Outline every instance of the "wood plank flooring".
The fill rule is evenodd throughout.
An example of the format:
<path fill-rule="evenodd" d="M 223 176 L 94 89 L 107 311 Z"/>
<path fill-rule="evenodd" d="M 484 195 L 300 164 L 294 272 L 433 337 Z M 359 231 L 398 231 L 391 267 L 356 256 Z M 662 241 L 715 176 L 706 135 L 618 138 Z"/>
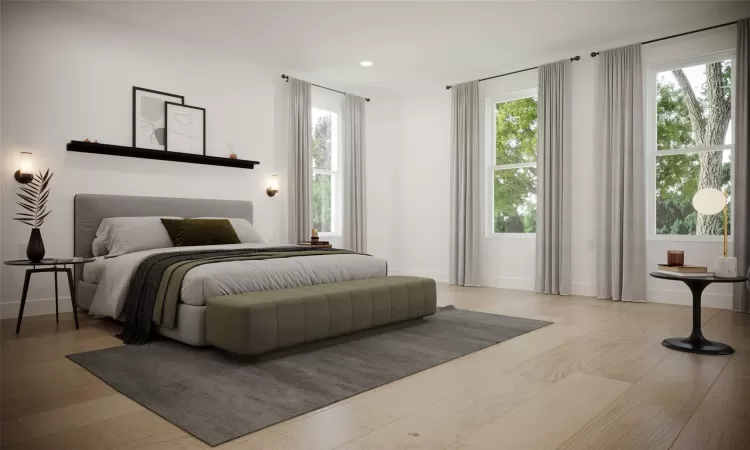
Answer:
<path fill-rule="evenodd" d="M 552 325 L 221 445 L 216 449 L 329 449 L 352 450 L 385 449 L 702 449 L 750 449 L 750 315 L 703 308 L 704 335 L 732 345 L 738 352 L 731 356 L 700 356 L 671 351 L 661 346 L 661 339 L 689 334 L 692 309 L 676 305 L 619 303 L 583 297 L 544 296 L 528 292 L 483 288 L 461 288 L 439 285 L 439 303 L 466 309 L 553 321 Z M 82 316 L 80 331 L 74 329 L 70 312 L 57 325 L 53 316 L 26 317 L 19 337 L 14 334 L 15 320 L 0 321 L 0 444 L 3 449 L 204 449 L 210 447 L 117 392 L 84 369 L 65 358 L 67 354 L 122 345 L 114 336 L 120 325 Z"/>

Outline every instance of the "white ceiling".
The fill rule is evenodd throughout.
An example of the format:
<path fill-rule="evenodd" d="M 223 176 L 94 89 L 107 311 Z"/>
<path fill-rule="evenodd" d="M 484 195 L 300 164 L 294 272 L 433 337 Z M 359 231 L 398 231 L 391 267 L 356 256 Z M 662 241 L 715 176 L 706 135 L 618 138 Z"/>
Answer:
<path fill-rule="evenodd" d="M 750 2 L 671 2 L 637 1 L 615 2 L 425 2 L 352 1 L 336 2 L 135 2 L 63 2 L 76 9 L 235 55 L 291 73 L 312 74 L 316 79 L 367 87 L 397 89 L 417 83 L 446 84 L 487 76 L 550 61 L 548 57 L 562 58 L 575 51 L 582 53 L 717 24 L 750 15 Z M 360 60 L 373 60 L 374 65 L 367 69 L 360 67 Z"/>

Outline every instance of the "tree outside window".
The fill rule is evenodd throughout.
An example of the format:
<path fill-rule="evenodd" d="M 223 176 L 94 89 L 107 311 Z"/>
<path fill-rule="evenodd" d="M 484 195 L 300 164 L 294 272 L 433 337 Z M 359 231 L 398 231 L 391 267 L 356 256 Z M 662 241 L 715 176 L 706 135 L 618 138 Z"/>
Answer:
<path fill-rule="evenodd" d="M 536 233 L 536 153 L 537 131 L 537 100 L 535 96 L 494 103 L 495 151 L 492 169 L 493 219 L 493 233 Z"/>
<path fill-rule="evenodd" d="M 723 235 L 723 214 L 706 216 L 698 213 L 692 208 L 692 198 L 699 189 L 710 187 L 727 192 L 731 203 L 731 165 L 733 145 L 730 129 L 732 105 L 731 60 L 724 60 L 657 73 L 656 86 L 656 149 L 654 153 L 656 168 L 656 233 L 666 235 Z"/>

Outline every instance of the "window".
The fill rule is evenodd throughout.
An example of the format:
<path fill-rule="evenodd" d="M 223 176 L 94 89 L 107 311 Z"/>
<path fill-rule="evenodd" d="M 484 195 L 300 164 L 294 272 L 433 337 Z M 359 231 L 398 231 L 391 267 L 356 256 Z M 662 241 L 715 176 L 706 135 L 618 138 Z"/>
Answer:
<path fill-rule="evenodd" d="M 707 59 L 697 60 L 657 70 L 651 80 L 651 111 L 655 112 L 648 151 L 652 167 L 651 171 L 653 195 L 651 210 L 654 214 L 652 233 L 656 235 L 724 235 L 724 218 L 722 213 L 708 216 L 697 213 L 692 206 L 692 198 L 698 190 L 709 187 L 718 189 L 727 193 L 729 201 L 728 211 L 731 215 L 732 155 L 734 146 L 731 132 L 732 112 L 732 57 L 727 55 Z"/>
<path fill-rule="evenodd" d="M 491 211 L 489 229 L 493 233 L 536 233 L 536 152 L 537 130 L 537 96 L 536 89 L 516 93 L 508 97 L 488 99 L 486 117 L 488 119 L 487 128 L 490 132 L 488 136 L 489 182 L 487 188 Z"/>
<path fill-rule="evenodd" d="M 340 234 L 339 217 L 338 209 L 341 205 L 340 194 L 339 129 L 339 113 L 327 110 L 312 108 L 312 127 L 311 158 L 313 170 L 311 195 L 312 199 L 312 226 L 324 234 Z"/>

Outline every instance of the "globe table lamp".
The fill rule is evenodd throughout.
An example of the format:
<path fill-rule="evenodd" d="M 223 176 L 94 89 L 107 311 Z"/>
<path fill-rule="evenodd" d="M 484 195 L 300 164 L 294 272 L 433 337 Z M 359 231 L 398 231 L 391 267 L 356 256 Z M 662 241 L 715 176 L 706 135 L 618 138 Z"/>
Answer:
<path fill-rule="evenodd" d="M 724 214 L 724 247 L 723 257 L 716 258 L 714 264 L 714 276 L 719 277 L 728 278 L 737 277 L 737 258 L 728 256 L 728 245 L 727 236 L 728 228 L 727 195 L 719 190 L 714 188 L 705 188 L 698 191 L 693 198 L 692 203 L 695 210 L 700 213 L 706 215 L 711 215 L 716 214 L 723 210 Z"/>

